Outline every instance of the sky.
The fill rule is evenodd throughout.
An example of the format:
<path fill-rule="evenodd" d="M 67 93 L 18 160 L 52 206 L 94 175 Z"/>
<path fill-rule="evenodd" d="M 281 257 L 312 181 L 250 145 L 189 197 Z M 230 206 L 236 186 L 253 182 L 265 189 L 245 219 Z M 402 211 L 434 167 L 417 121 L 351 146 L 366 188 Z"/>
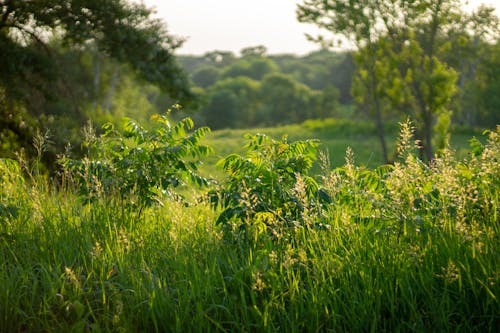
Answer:
<path fill-rule="evenodd" d="M 177 50 L 177 54 L 201 55 L 207 52 L 216 50 L 231 51 L 238 55 L 241 49 L 252 46 L 263 45 L 267 48 L 269 54 L 277 54 L 290 53 L 300 55 L 306 54 L 319 48 L 318 44 L 308 41 L 304 34 L 317 35 L 319 31 L 315 26 L 298 22 L 296 18 L 296 4 L 302 2 L 298 0 L 142 0 L 149 7 L 155 7 L 157 11 L 156 15 L 166 22 L 169 33 L 187 39 L 182 47 Z M 475 7 L 481 3 L 496 6 L 498 15 L 500 15 L 500 0 L 469 0 L 469 7 Z"/>

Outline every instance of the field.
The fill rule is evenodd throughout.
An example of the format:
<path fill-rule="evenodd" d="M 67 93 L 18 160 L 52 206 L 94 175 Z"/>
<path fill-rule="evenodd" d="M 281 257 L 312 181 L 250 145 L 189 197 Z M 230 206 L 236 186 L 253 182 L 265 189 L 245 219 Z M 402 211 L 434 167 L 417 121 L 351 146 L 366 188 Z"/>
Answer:
<path fill-rule="evenodd" d="M 257 130 L 275 137 L 276 141 L 255 138 L 253 148 L 244 149 L 246 131 L 227 130 L 210 133 L 201 141 L 213 147 L 216 152 L 208 157 L 201 173 L 217 177 L 219 184 L 192 190 L 194 184 L 180 190 L 191 193 L 189 202 L 163 192 L 155 192 L 154 203 L 130 204 L 140 192 L 141 181 L 121 192 L 120 179 L 113 179 L 116 189 L 101 189 L 108 180 L 97 173 L 83 184 L 68 174 L 63 182 L 54 182 L 37 173 L 36 163 L 19 163 L 8 160 L 0 161 L 0 326 L 0 332 L 66 332 L 212 331 L 303 332 L 331 331 L 494 332 L 500 325 L 499 215 L 500 211 L 500 132 L 495 130 L 468 149 L 471 133 L 457 132 L 452 136 L 452 145 L 458 152 L 446 151 L 429 166 L 416 158 L 408 127 L 403 129 L 400 144 L 390 149 L 399 152 L 392 166 L 380 166 L 376 137 L 371 125 L 327 121 L 281 128 Z M 234 152 L 244 155 L 226 160 L 226 171 L 213 162 Z M 292 145 L 291 141 L 317 137 L 323 144 Z M 316 151 L 326 147 L 330 156 L 315 161 Z M 81 189 L 93 187 L 93 198 L 83 196 Z M 399 134 L 396 126 L 389 131 L 393 141 Z M 215 205 L 206 193 L 219 194 Z M 290 133 L 288 142 L 278 140 L 284 133 Z M 349 145 L 355 153 L 346 152 Z"/>
<path fill-rule="evenodd" d="M 323 120 L 309 120 L 301 124 L 267 128 L 260 128 L 248 130 L 244 129 L 239 130 L 231 129 L 214 131 L 206 136 L 206 143 L 215 148 L 214 154 L 209 156 L 203 167 L 208 176 L 221 177 L 221 169 L 215 165 L 218 160 L 234 152 L 240 153 L 244 151 L 243 147 L 247 142 L 244 136 L 249 133 L 253 134 L 262 133 L 278 139 L 285 135 L 289 141 L 311 139 L 318 139 L 321 143 L 320 150 L 325 152 L 329 155 L 330 163 L 333 168 L 342 166 L 345 162 L 345 154 L 348 147 L 353 149 L 356 165 L 375 168 L 383 164 L 380 144 L 373 124 L 365 120 L 356 121 L 341 119 L 327 119 Z M 482 140 L 481 130 L 457 128 L 452 131 L 450 145 L 458 158 L 464 158 L 469 152 L 469 141 L 473 136 Z M 388 122 L 385 131 L 390 157 L 394 158 L 396 151 L 395 145 L 399 135 L 399 125 L 394 122 Z"/>

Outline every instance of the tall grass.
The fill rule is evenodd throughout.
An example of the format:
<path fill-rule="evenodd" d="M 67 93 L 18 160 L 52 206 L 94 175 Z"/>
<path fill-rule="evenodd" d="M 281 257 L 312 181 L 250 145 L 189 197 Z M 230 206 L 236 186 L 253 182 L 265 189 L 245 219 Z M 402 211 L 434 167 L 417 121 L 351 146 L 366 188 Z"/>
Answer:
<path fill-rule="evenodd" d="M 205 201 L 190 206 L 164 197 L 161 205 L 148 207 L 140 214 L 132 209 L 124 210 L 120 199 L 100 198 L 91 203 L 82 203 L 71 183 L 56 186 L 41 176 L 25 179 L 17 163 L 3 160 L 0 164 L 0 287 L 0 332 L 35 331 L 118 331 L 261 331 L 266 332 L 353 331 L 405 331 L 494 332 L 500 325 L 500 263 L 499 243 L 500 133 L 494 132 L 487 143 L 464 160 L 457 159 L 452 152 L 446 152 L 429 166 L 419 162 L 407 137 L 401 140 L 399 159 L 392 167 L 369 169 L 357 166 L 349 152 L 344 166 L 331 171 L 326 160 L 321 186 L 330 194 L 331 202 L 320 215 L 309 218 L 322 223 L 322 228 L 299 226 L 278 237 L 263 234 L 251 242 L 230 238 L 214 223 L 217 215 Z"/>

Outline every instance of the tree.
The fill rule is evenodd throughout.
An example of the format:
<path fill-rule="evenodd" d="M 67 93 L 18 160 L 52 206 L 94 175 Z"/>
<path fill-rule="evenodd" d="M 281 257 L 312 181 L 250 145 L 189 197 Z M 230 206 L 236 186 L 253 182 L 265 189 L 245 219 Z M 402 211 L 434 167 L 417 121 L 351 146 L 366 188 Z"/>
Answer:
<path fill-rule="evenodd" d="M 259 82 L 253 80 L 247 77 L 240 76 L 235 78 L 229 78 L 219 81 L 209 88 L 208 104 L 201 109 L 201 113 L 205 115 L 208 125 L 214 129 L 230 127 L 250 127 L 255 125 L 259 121 L 256 117 L 256 110 L 259 102 L 257 96 L 259 89 Z"/>
<path fill-rule="evenodd" d="M 500 94 L 498 93 L 500 90 L 500 39 L 495 44 L 487 46 L 483 56 L 484 60 L 476 67 L 476 79 L 467 86 L 470 90 L 469 115 L 473 117 L 474 125 L 479 125 L 490 128 L 500 124 Z"/>
<path fill-rule="evenodd" d="M 267 125 L 299 123 L 311 116 L 313 112 L 307 110 L 314 109 L 310 104 L 313 95 L 311 89 L 304 85 L 292 79 L 290 76 L 278 73 L 266 75 L 262 82 L 259 95 L 259 99 L 261 103 L 260 118 L 265 120 Z"/>
<path fill-rule="evenodd" d="M 214 130 L 235 127 L 239 111 L 239 100 L 235 93 L 227 89 L 222 90 L 215 90 L 210 96 L 207 105 L 202 110 L 202 112 L 205 117 L 207 125 Z"/>
<path fill-rule="evenodd" d="M 216 83 L 219 78 L 220 74 L 220 70 L 217 68 L 213 66 L 203 66 L 198 69 L 193 73 L 192 78 L 194 83 L 198 86 L 204 88 L 206 88 Z"/>
<path fill-rule="evenodd" d="M 265 56 L 267 52 L 267 48 L 265 46 L 260 45 L 256 46 L 243 48 L 240 52 L 243 58 L 244 57 L 261 57 Z"/>
<path fill-rule="evenodd" d="M 338 89 L 333 86 L 328 86 L 321 91 L 317 92 L 315 91 L 312 96 L 312 100 L 311 105 L 314 106 L 314 112 L 311 116 L 315 118 L 324 119 L 330 117 L 340 117 L 339 110 L 339 93 Z"/>
<path fill-rule="evenodd" d="M 53 100 L 57 101 L 63 92 L 71 94 L 72 87 L 63 84 L 64 75 L 71 75 L 61 71 L 60 61 L 62 57 L 61 50 L 79 50 L 94 46 L 100 53 L 121 63 L 127 63 L 140 78 L 157 85 L 174 98 L 185 103 L 191 100 L 193 96 L 189 88 L 188 81 L 181 68 L 177 65 L 173 52 L 183 41 L 168 34 L 164 24 L 159 20 L 150 17 L 152 11 L 142 4 L 128 3 L 122 0 L 73 0 L 63 1 L 49 0 L 27 1 L 0 0 L 1 15 L 0 20 L 0 66 L 1 70 L 0 83 L 0 116 L 3 120 L 0 126 L 0 130 L 15 134 L 19 142 L 26 146 L 30 139 L 31 134 L 23 124 L 28 120 L 35 125 L 41 116 L 51 116 L 37 105 L 32 105 L 33 96 L 40 96 L 39 101 Z M 82 117 L 81 99 L 74 99 L 73 117 Z M 18 115 L 22 113 L 24 118 L 20 123 L 17 116 L 9 117 L 10 114 Z"/>
<path fill-rule="evenodd" d="M 444 42 L 442 37 L 450 27 L 455 26 L 463 15 L 459 0 L 384 0 L 380 1 L 364 0 L 357 1 L 343 0 L 328 1 L 316 0 L 305 0 L 303 4 L 298 6 L 297 12 L 299 21 L 313 23 L 334 33 L 342 35 L 354 44 L 362 55 L 358 59 L 358 77 L 366 87 L 357 91 L 375 118 L 381 142 L 384 150 L 383 118 L 385 101 L 390 101 L 393 106 L 399 105 L 402 110 L 408 108 L 407 112 L 414 116 L 418 123 L 417 138 L 422 142 L 424 157 L 428 160 L 433 159 L 433 147 L 432 143 L 433 127 L 436 119 L 439 115 L 448 113 L 447 109 L 455 92 L 454 86 L 457 76 L 454 70 L 439 59 Z M 394 95 L 394 85 L 399 86 L 401 93 Z"/>
<path fill-rule="evenodd" d="M 230 66 L 225 69 L 222 75 L 223 78 L 232 78 L 240 76 L 245 76 L 251 78 L 255 80 L 262 80 L 264 76 L 273 72 L 277 71 L 277 67 L 275 63 L 270 59 L 266 57 L 256 56 L 248 56 L 241 58 Z"/>

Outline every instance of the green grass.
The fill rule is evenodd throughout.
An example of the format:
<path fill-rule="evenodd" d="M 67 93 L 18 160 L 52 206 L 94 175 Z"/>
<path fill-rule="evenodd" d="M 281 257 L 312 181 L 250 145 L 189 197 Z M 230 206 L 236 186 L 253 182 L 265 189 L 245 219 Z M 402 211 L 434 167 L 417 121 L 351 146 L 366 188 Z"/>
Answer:
<path fill-rule="evenodd" d="M 243 147 L 247 142 L 245 138 L 246 134 L 262 133 L 278 139 L 286 135 L 290 141 L 310 139 L 318 139 L 322 142 L 320 149 L 328 153 L 332 167 L 342 166 L 345 162 L 345 154 L 348 146 L 354 151 L 356 164 L 374 168 L 383 163 L 382 152 L 377 134 L 373 123 L 363 120 L 356 121 L 340 119 L 326 119 L 324 120 L 310 120 L 299 124 L 268 128 L 246 129 L 235 129 L 217 130 L 207 135 L 205 142 L 214 148 L 215 153 L 206 159 L 203 169 L 204 174 L 217 178 L 221 178 L 221 169 L 215 165 L 217 161 L 231 153 L 243 153 Z M 458 158 L 464 158 L 469 150 L 469 139 L 474 136 L 480 137 L 482 130 L 456 128 L 451 132 L 451 148 L 456 150 Z M 399 134 L 399 127 L 397 123 L 391 123 L 386 126 L 386 137 L 390 158 L 393 159 L 395 154 L 395 144 Z"/>
<path fill-rule="evenodd" d="M 480 157 L 463 162 L 452 156 L 439 159 L 431 169 L 410 158 L 397 165 L 383 180 L 383 189 L 367 187 L 365 170 L 349 163 L 341 173 L 326 174 L 322 184 L 330 193 L 332 201 L 321 216 L 309 217 L 328 224 L 328 228 L 296 228 L 277 238 L 262 234 L 253 242 L 245 241 L 214 224 L 217 215 L 206 202 L 188 206 L 167 198 L 139 214 L 115 198 L 104 197 L 91 203 L 82 203 L 73 185 L 55 186 L 41 177 L 23 180 L 18 168 L 0 164 L 0 299 L 0 332 L 62 332 L 211 331 L 306 332 L 329 331 L 494 332 L 500 323 L 499 217 L 500 209 L 499 184 L 500 139 L 487 148 Z M 208 139 L 221 156 L 241 149 L 243 131 L 218 131 Z M 329 132 L 305 125 L 267 131 L 275 137 L 288 130 L 298 138 L 314 132 L 321 139 L 331 136 Z M 343 138 L 349 136 L 347 130 L 337 129 Z M 368 151 L 357 156 L 370 156 Z M 362 141 L 370 141 L 368 134 Z"/>

